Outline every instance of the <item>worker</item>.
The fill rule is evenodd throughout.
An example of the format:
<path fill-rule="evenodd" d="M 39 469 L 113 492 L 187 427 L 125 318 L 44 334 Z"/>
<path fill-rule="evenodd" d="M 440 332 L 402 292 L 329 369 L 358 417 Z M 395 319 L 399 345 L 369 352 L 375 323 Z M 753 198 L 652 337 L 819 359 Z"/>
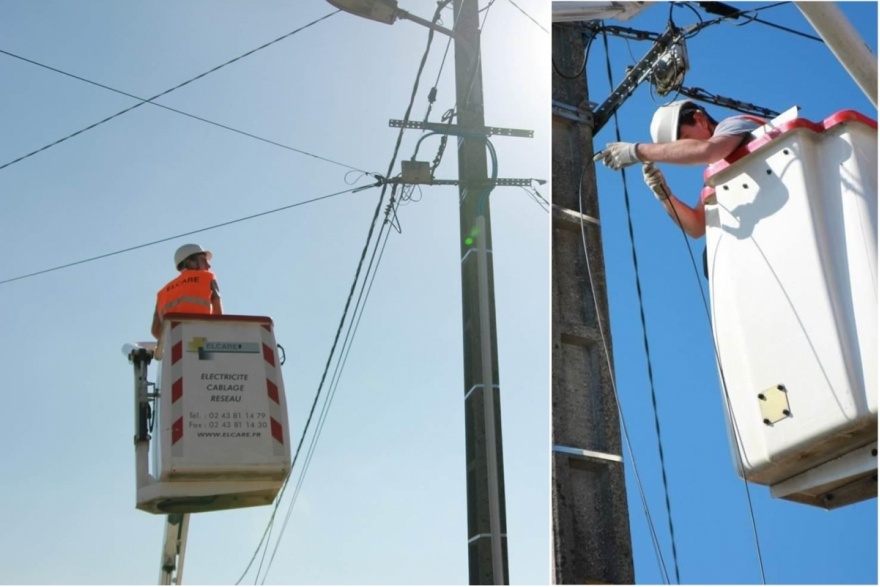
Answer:
<path fill-rule="evenodd" d="M 607 144 L 606 148 L 594 157 L 595 161 L 602 160 L 605 165 L 615 170 L 638 163 L 643 163 L 643 179 L 670 216 L 692 238 L 699 238 L 705 235 L 705 213 L 702 199 L 693 207 L 682 202 L 671 192 L 663 174 L 654 164 L 660 162 L 685 165 L 712 164 L 725 158 L 750 138 L 751 132 L 767 122 L 762 119 L 748 115 L 739 115 L 717 122 L 700 106 L 689 100 L 680 100 L 660 107 L 654 115 L 649 129 L 654 143 L 633 143 L 617 142 Z"/>
<path fill-rule="evenodd" d="M 174 256 L 175 265 L 180 274 L 159 290 L 153 318 L 152 329 L 153 336 L 158 339 L 161 333 L 161 324 L 166 313 L 171 312 L 221 315 L 223 313 L 219 289 L 214 273 L 210 272 L 212 254 L 197 244 L 186 244 L 177 249 Z"/>

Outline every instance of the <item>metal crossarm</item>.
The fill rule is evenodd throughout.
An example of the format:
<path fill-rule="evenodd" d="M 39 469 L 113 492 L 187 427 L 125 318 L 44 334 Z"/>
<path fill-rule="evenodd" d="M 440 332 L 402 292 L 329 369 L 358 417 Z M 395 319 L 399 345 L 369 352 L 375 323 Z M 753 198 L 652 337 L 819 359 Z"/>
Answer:
<path fill-rule="evenodd" d="M 533 138 L 534 134 L 534 130 L 513 129 L 487 126 L 476 128 L 463 127 L 458 125 L 443 123 L 435 123 L 416 121 L 408 121 L 392 119 L 388 121 L 390 127 L 428 130 L 440 133 L 453 135 L 470 134 L 478 134 L 488 136 L 504 136 L 528 138 Z"/>

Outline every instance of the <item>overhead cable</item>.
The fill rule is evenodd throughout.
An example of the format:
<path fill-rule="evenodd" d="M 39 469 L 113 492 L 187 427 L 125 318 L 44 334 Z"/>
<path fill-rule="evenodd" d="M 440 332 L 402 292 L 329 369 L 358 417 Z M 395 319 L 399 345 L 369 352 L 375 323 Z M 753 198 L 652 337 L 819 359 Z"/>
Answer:
<path fill-rule="evenodd" d="M 621 429 L 635 476 L 637 488 L 642 505 L 661 575 L 665 584 L 669 584 L 669 577 L 645 493 L 631 441 L 629 436 L 611 361 L 607 336 L 601 318 L 597 319 L 600 337 L 602 341 L 606 365 L 609 371 L 612 390 L 620 421 Z M 589 166 L 588 161 L 581 170 L 578 191 L 579 215 L 582 241 L 589 281 L 595 308 L 595 315 L 599 318 L 602 314 L 599 308 L 596 293 L 596 286 L 591 266 L 584 220 L 583 199 L 583 185 L 584 177 Z"/>
<path fill-rule="evenodd" d="M 250 561 L 236 584 L 240 584 L 248 572 L 263 545 L 268 549 L 267 537 L 274 523 L 276 514 L 288 485 L 307 433 L 333 360 L 342 330 L 347 320 L 352 299 L 360 279 L 360 275 L 384 198 L 388 184 L 384 183 L 381 195 L 372 220 L 368 234 L 330 352 L 305 424 L 303 434 L 298 444 L 289 473 L 276 500 L 276 504 L 266 529 Z M 316 429 L 312 436 L 311 442 L 282 527 L 277 536 L 274 549 L 261 582 L 265 582 L 281 542 L 301 487 L 303 483 L 333 398 L 355 334 L 360 318 L 349 320 L 349 329 L 343 342 L 341 357 L 337 357 L 336 370 L 331 378 L 330 389 L 326 396 Z M 429 28 L 427 46 L 420 63 L 404 119 L 409 120 L 418 89 L 419 81 L 429 54 L 434 32 Z M 365 291 L 367 277 L 365 277 L 354 311 L 355 315 L 362 314 L 367 298 L 372 287 L 372 279 Z M 374 278 L 381 255 L 376 249 L 387 221 L 380 229 L 367 271 L 368 276 L 371 269 Z M 393 172 L 402 141 L 405 125 L 401 125 L 388 170 L 388 178 Z M 439 13 L 446 3 L 440 2 L 434 16 L 434 22 L 439 18 Z M 255 580 L 259 581 L 259 571 Z"/>
<path fill-rule="evenodd" d="M 189 113 L 146 99 L 56 68 L 1 49 L 0 53 L 48 70 L 64 75 L 121 95 L 135 99 L 140 101 L 214 126 L 276 146 L 282 148 L 318 159 L 356 171 L 365 171 L 355 167 L 323 157 L 244 131 Z"/>
<path fill-rule="evenodd" d="M 96 256 L 11 278 L 0 280 L 1 285 L 21 280 L 102 259 L 167 242 L 179 238 L 208 231 L 268 215 L 304 205 L 313 203 L 343 194 L 352 193 L 362 190 L 368 187 L 376 187 L 384 182 L 379 181 L 375 184 L 357 187 L 295 203 L 275 209 L 254 214 L 217 224 L 168 237 L 103 254 Z"/>
<path fill-rule="evenodd" d="M 514 2 L 514 0 L 508 0 L 508 2 L 516 8 L 542 30 L 549 35 L 549 31 L 523 9 Z"/>
<path fill-rule="evenodd" d="M 332 16 L 341 10 L 336 10 L 316 20 L 230 60 L 150 98 L 134 105 L 53 142 L 27 154 L 19 157 L 0 166 L 1 170 L 86 132 L 120 116 L 181 88 L 189 84 L 221 69 L 304 30 Z"/>
<path fill-rule="evenodd" d="M 727 386 L 719 351 L 712 327 L 711 315 L 706 293 L 704 289 L 693 250 L 675 206 L 670 206 L 676 223 L 680 227 L 680 231 L 686 245 L 699 289 L 702 302 L 712 338 L 712 345 L 715 359 L 718 366 L 722 391 L 730 421 L 730 425 L 734 433 L 733 436 L 739 471 L 745 471 L 741 450 L 742 440 L 740 430 L 735 417 Z M 746 498 L 760 575 L 762 584 L 766 585 L 766 579 L 762 553 L 758 533 L 756 519 L 752 502 L 750 488 L 748 482 L 743 475 L 742 480 Z"/>
<path fill-rule="evenodd" d="M 663 448 L 659 416 L 647 330 L 638 264 L 628 190 L 626 186 L 625 173 L 622 169 L 621 173 L 624 183 L 624 200 L 627 213 L 627 218 L 636 282 L 636 291 L 639 304 L 640 316 L 643 333 L 643 342 L 647 364 L 647 372 L 654 415 L 655 430 L 657 438 L 662 480 L 666 505 L 676 583 L 680 584 L 680 576 L 671 506 Z M 613 82 L 610 58 L 608 50 L 607 34 L 603 32 L 603 38 L 606 55 L 606 66 L 609 83 L 613 89 Z M 616 141 L 621 141 L 618 119 L 616 110 L 613 115 L 615 123 Z"/>
<path fill-rule="evenodd" d="M 752 8 L 740 10 L 727 11 L 720 17 L 691 26 L 686 29 L 688 38 L 692 37 L 705 28 L 725 21 L 742 17 L 747 18 L 747 21 L 735 26 L 741 26 L 753 21 L 777 28 L 815 41 L 824 42 L 820 38 L 759 19 L 755 16 L 748 15 L 754 15 L 761 11 L 787 4 L 789 2 L 780 2 L 757 8 Z"/>

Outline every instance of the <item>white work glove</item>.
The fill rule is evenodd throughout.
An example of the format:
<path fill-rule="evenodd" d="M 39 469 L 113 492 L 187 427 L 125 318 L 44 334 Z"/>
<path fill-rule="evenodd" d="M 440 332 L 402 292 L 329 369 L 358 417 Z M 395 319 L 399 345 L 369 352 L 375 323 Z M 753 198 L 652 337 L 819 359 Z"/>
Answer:
<path fill-rule="evenodd" d="M 661 201 L 667 200 L 671 193 L 664 176 L 662 172 L 651 163 L 645 163 L 642 168 L 643 178 L 646 184 L 654 194 L 657 199 Z"/>
<path fill-rule="evenodd" d="M 636 149 L 637 143 L 616 142 L 607 144 L 605 149 L 596 154 L 593 160 L 598 161 L 601 159 L 604 164 L 611 169 L 616 170 L 641 162 L 636 153 Z"/>

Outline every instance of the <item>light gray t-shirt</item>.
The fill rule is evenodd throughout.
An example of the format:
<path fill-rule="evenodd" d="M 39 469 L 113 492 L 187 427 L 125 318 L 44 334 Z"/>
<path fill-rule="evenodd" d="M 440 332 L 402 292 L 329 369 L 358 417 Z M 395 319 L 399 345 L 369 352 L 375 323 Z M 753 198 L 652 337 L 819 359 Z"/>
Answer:
<path fill-rule="evenodd" d="M 712 136 L 731 136 L 744 135 L 758 128 L 762 125 L 748 118 L 739 116 L 726 118 L 718 123 Z"/>

